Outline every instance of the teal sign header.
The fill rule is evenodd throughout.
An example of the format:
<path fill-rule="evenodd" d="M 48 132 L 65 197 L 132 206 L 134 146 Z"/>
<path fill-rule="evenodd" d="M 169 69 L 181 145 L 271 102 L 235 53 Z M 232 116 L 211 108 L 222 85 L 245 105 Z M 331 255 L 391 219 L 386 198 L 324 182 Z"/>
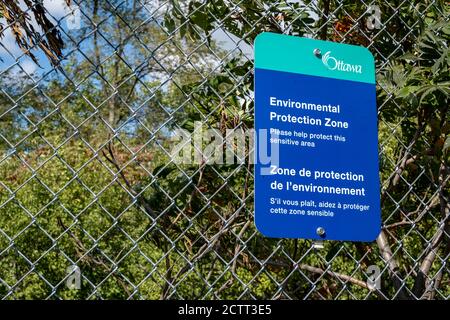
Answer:
<path fill-rule="evenodd" d="M 364 47 L 311 39 L 296 37 L 265 32 L 258 35 L 255 41 L 255 67 L 268 70 L 279 71 L 331 78 L 342 80 L 347 80 L 375 84 L 375 79 L 374 58 L 368 49 Z M 312 54 L 316 49 L 320 50 L 317 55 Z"/>

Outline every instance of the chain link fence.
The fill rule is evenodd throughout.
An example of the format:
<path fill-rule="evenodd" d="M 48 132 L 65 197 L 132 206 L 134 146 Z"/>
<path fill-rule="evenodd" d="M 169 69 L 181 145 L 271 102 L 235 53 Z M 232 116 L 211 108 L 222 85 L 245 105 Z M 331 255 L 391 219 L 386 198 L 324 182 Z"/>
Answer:
<path fill-rule="evenodd" d="M 449 260 L 450 239 L 449 168 L 449 6 L 447 1 L 361 1 L 331 0 L 315 1 L 239 0 L 179 1 L 136 0 L 20 1 L 0 1 L 0 297 L 6 299 L 448 299 L 450 293 Z M 253 39 L 263 30 L 367 46 L 376 58 L 382 216 L 382 231 L 375 243 L 325 242 L 264 238 L 253 226 L 253 168 L 248 159 L 252 144 L 230 162 L 218 165 L 205 150 L 212 136 L 194 143 L 204 130 L 224 136 L 232 129 L 247 132 L 253 128 Z M 185 152 L 181 161 L 178 153 L 181 148 Z"/>

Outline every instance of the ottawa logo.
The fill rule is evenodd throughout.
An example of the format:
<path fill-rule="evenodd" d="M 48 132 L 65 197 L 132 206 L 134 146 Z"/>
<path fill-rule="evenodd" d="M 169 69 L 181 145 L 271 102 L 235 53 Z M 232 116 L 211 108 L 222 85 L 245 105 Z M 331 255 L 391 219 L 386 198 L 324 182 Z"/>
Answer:
<path fill-rule="evenodd" d="M 346 64 L 343 60 L 339 60 L 332 56 L 331 55 L 331 51 L 327 51 L 322 57 L 322 61 L 325 66 L 330 70 L 336 70 L 340 71 L 357 73 L 361 74 L 362 72 L 362 66 L 360 65 L 354 65 L 347 63 Z"/>

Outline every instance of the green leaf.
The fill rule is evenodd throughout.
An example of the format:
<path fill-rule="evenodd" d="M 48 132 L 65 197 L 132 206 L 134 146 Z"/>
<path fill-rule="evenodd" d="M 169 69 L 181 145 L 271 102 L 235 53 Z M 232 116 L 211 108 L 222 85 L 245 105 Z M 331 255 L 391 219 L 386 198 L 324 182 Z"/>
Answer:
<path fill-rule="evenodd" d="M 402 88 L 398 91 L 397 96 L 401 98 L 406 98 L 410 96 L 412 94 L 417 90 L 417 86 L 407 86 Z"/>
<path fill-rule="evenodd" d="M 410 92 L 410 88 L 408 87 L 404 87 L 398 91 L 398 96 L 403 98 L 404 97 L 408 96 Z"/>
<path fill-rule="evenodd" d="M 409 62 L 410 61 L 416 61 L 421 59 L 413 54 L 414 53 L 409 52 L 404 54 L 397 59 L 407 61 Z"/>
<path fill-rule="evenodd" d="M 172 0 L 172 5 L 174 10 L 173 11 L 174 16 L 179 19 L 181 20 L 184 19 L 184 16 L 180 6 L 177 0 Z"/>
<path fill-rule="evenodd" d="M 449 137 L 448 135 L 444 144 L 443 149 L 444 153 L 449 147 L 450 149 L 450 134 Z"/>
<path fill-rule="evenodd" d="M 420 96 L 421 94 L 420 104 L 422 104 L 423 100 L 428 96 L 432 94 L 436 91 L 439 91 L 446 95 L 450 94 L 450 82 L 441 82 L 441 83 L 434 85 L 423 86 L 422 89 L 418 90 L 417 92 Z"/>
<path fill-rule="evenodd" d="M 189 17 L 192 23 L 196 25 L 202 29 L 206 32 L 208 32 L 212 27 L 209 21 L 208 16 L 206 13 L 199 11 L 197 11 Z"/>
<path fill-rule="evenodd" d="M 435 75 L 437 75 L 439 71 L 443 71 L 446 69 L 444 65 L 445 62 L 448 55 L 448 50 L 444 50 L 444 51 L 442 54 L 436 61 L 431 68 L 432 73 Z M 447 70 L 446 70 L 447 72 L 449 71 Z"/>
<path fill-rule="evenodd" d="M 185 23 L 181 24 L 180 29 L 180 34 L 181 38 L 184 38 L 186 34 L 187 30 L 187 25 L 188 24 Z"/>
<path fill-rule="evenodd" d="M 169 14 L 166 14 L 164 20 L 164 25 L 167 29 L 169 33 L 172 33 L 174 31 L 175 27 L 175 22 Z"/>

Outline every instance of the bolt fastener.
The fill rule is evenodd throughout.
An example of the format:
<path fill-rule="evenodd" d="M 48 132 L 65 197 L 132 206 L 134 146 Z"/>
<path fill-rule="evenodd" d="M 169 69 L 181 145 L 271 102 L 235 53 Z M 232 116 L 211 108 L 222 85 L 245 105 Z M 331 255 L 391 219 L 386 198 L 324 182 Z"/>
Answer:
<path fill-rule="evenodd" d="M 321 236 L 321 237 L 325 235 L 325 229 L 322 227 L 318 227 L 316 231 L 317 235 Z"/>
<path fill-rule="evenodd" d="M 321 57 L 321 53 L 320 49 L 316 48 L 313 52 L 316 57 L 320 58 Z"/>

